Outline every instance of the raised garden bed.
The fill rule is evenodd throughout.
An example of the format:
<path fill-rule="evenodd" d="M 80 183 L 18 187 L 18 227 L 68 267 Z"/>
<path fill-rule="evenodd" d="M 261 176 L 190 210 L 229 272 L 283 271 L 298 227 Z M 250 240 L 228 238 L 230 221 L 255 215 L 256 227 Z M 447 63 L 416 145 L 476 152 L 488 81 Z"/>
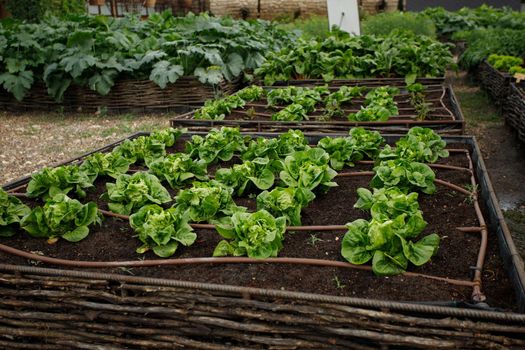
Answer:
<path fill-rule="evenodd" d="M 278 258 L 265 260 L 252 260 L 244 258 L 209 258 L 219 238 L 209 227 L 197 228 L 198 240 L 195 245 L 180 250 L 173 259 L 160 262 L 151 252 L 138 260 L 135 250 L 139 244 L 126 221 L 107 216 L 100 228 L 93 226 L 87 239 L 75 244 L 62 241 L 50 246 L 43 240 L 20 235 L 1 240 L 3 244 L 32 253 L 25 257 L 3 254 L 0 258 L 3 274 L 0 280 L 3 345 L 22 347 L 45 337 L 47 343 L 57 348 L 76 347 L 85 344 L 117 344 L 130 347 L 179 345 L 188 347 L 218 349 L 228 345 L 244 348 L 265 348 L 270 345 L 303 348 L 375 348 L 379 344 L 413 348 L 446 347 L 473 348 L 498 344 L 523 346 L 524 314 L 498 312 L 483 303 L 469 310 L 469 303 L 482 300 L 500 310 L 524 311 L 525 307 L 523 263 L 516 251 L 500 210 L 474 139 L 470 137 L 446 137 L 451 156 L 433 165 L 439 179 L 437 195 L 420 195 L 419 203 L 429 225 L 423 233 L 438 232 L 442 239 L 437 255 L 428 263 L 399 276 L 377 277 L 367 268 L 355 268 L 344 262 L 340 254 L 340 244 L 344 231 L 308 227 L 289 232 Z M 372 165 L 365 161 L 352 168 L 344 168 L 335 179 L 339 186 L 322 195 L 303 210 L 303 226 L 342 225 L 358 218 L 366 217 L 366 213 L 353 208 L 357 187 L 368 187 Z M 111 274 L 100 274 L 86 268 L 64 267 L 59 270 L 38 268 L 52 265 L 53 261 L 39 262 L 47 257 L 87 261 L 105 260 L 130 261 L 101 269 Z M 97 201 L 101 209 L 107 209 L 99 197 L 107 180 L 100 179 L 87 199 Z M 5 186 L 6 190 L 22 192 L 28 178 Z M 253 198 L 237 198 L 236 202 L 253 209 Z M 197 265 L 181 259 L 201 257 Z M 279 258 L 319 259 L 304 262 Z M 477 187 L 479 200 L 468 191 Z M 314 145 L 320 137 L 311 136 L 308 141 Z M 111 336 L 111 331 L 126 335 L 119 337 Z M 485 233 L 487 241 L 486 251 L 482 247 Z M 171 151 L 183 149 L 179 142 Z M 398 137 L 386 136 L 391 144 Z M 450 187 L 446 181 L 462 187 Z M 467 320 L 462 322 L 444 316 Z"/>
<path fill-rule="evenodd" d="M 160 112 L 184 112 L 191 108 L 203 105 L 206 100 L 225 95 L 229 95 L 237 91 L 241 86 L 242 77 L 230 82 L 224 81 L 217 86 L 206 85 L 201 83 L 194 77 L 182 77 L 173 84 L 168 84 L 164 90 L 150 80 L 126 80 L 117 82 L 105 97 L 87 88 L 76 86 L 66 90 L 63 102 L 56 102 L 48 93 L 44 84 L 35 84 L 22 101 L 18 101 L 7 91 L 0 89 L 0 107 L 5 110 L 13 112 L 38 111 L 58 111 L 92 112 L 103 109 L 111 113 L 123 113 L 132 112 L 137 113 Z"/>
<path fill-rule="evenodd" d="M 525 96 L 524 87 L 525 87 L 523 83 L 510 83 L 510 91 L 506 100 L 503 106 L 503 111 L 505 118 L 507 122 L 512 128 L 516 130 L 519 138 L 522 142 L 525 142 Z"/>
<path fill-rule="evenodd" d="M 429 103 L 429 112 L 423 121 L 419 118 L 416 110 L 409 100 L 408 91 L 401 89 L 399 95 L 394 96 L 399 110 L 399 114 L 391 117 L 386 121 L 349 121 L 346 116 L 334 117 L 328 120 L 324 120 L 325 111 L 323 106 L 318 105 L 315 111 L 309 115 L 309 120 L 295 121 L 282 121 L 272 120 L 272 114 L 283 108 L 272 109 L 267 107 L 267 102 L 266 98 L 246 104 L 243 108 L 233 109 L 230 114 L 225 116 L 224 120 L 212 120 L 194 119 L 195 112 L 188 112 L 175 117 L 170 121 L 172 127 L 185 127 L 192 131 L 207 131 L 214 127 L 225 126 L 239 126 L 242 131 L 251 132 L 279 132 L 291 129 L 297 129 L 307 133 L 346 133 L 350 128 L 360 126 L 386 133 L 405 133 L 413 126 L 422 126 L 433 129 L 442 134 L 464 134 L 464 119 L 456 97 L 450 86 L 436 85 L 427 85 L 425 92 L 425 102 Z M 358 98 L 342 105 L 343 110 L 346 114 L 359 111 L 363 104 L 364 98 Z M 336 91 L 339 87 L 330 85 L 330 91 Z"/>
<path fill-rule="evenodd" d="M 485 59 L 478 67 L 476 74 L 482 86 L 493 100 L 497 106 L 501 107 L 506 101 L 508 95 L 510 91 L 510 84 L 512 77 L 509 73 L 501 72 L 492 67 Z"/>

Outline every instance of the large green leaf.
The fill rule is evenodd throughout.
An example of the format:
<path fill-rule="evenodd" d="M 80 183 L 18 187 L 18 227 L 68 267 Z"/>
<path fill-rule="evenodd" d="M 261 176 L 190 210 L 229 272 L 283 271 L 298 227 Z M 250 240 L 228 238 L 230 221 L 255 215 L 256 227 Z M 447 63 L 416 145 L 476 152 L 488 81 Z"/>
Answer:
<path fill-rule="evenodd" d="M 157 84 L 160 88 L 164 89 L 168 83 L 175 83 L 184 73 L 184 68 L 180 65 L 175 65 L 170 63 L 169 61 L 164 60 L 156 63 L 154 65 L 149 78 Z"/>
<path fill-rule="evenodd" d="M 7 72 L 0 75 L 0 82 L 5 89 L 12 94 L 18 101 L 22 101 L 27 92 L 31 88 L 33 81 L 33 71 L 22 71 L 17 74 L 12 74 Z"/>

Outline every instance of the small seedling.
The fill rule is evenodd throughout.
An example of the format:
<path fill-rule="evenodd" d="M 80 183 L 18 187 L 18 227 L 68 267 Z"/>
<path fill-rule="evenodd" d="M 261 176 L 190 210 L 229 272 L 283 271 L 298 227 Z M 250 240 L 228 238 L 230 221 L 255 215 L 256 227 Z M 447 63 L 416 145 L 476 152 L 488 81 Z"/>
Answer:
<path fill-rule="evenodd" d="M 343 283 L 339 280 L 338 276 L 334 276 L 333 281 L 335 282 L 337 290 L 338 289 L 343 289 L 347 286 L 345 284 L 341 284 Z"/>
<path fill-rule="evenodd" d="M 316 236 L 318 235 L 314 234 L 311 234 L 308 243 L 314 247 L 315 247 L 318 242 L 323 242 L 324 240 Z"/>
<path fill-rule="evenodd" d="M 475 195 L 477 194 L 478 190 L 478 186 L 477 184 L 473 185 L 472 184 L 468 184 L 464 186 L 470 193 L 471 191 L 471 195 L 467 196 L 464 201 L 465 202 L 469 204 L 473 204 L 474 203 Z"/>

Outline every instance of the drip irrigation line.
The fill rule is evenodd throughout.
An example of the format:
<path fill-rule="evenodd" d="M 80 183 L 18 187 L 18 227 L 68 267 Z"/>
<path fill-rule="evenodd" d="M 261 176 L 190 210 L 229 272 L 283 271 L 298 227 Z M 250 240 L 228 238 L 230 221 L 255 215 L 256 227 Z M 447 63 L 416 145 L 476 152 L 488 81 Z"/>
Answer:
<path fill-rule="evenodd" d="M 270 263 L 300 265 L 321 266 L 343 268 L 349 268 L 357 270 L 372 271 L 372 267 L 367 265 L 356 265 L 345 262 L 329 260 L 304 258 L 294 258 L 282 257 L 262 259 L 257 259 L 245 257 L 210 257 L 171 259 L 142 260 L 122 261 L 90 261 L 74 260 L 55 258 L 32 253 L 14 248 L 6 245 L 0 244 L 0 251 L 28 259 L 42 262 L 54 265 L 84 268 L 108 268 L 131 267 L 169 266 L 188 265 L 217 264 L 265 264 Z M 455 285 L 472 287 L 476 282 L 469 281 L 409 272 L 404 272 L 401 276 L 414 277 L 420 277 L 444 282 Z"/>

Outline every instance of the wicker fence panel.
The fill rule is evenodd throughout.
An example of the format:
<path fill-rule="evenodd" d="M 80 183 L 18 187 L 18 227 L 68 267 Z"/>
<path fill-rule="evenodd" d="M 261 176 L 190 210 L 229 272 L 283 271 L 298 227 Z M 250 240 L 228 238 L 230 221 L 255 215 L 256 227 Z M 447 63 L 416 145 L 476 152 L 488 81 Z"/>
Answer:
<path fill-rule="evenodd" d="M 506 121 L 518 134 L 519 139 L 523 142 L 525 142 L 525 94 L 524 90 L 525 88 L 525 84 L 510 83 L 509 94 L 506 101 L 503 105 L 503 110 Z"/>
<path fill-rule="evenodd" d="M 0 90 L 0 108 L 13 112 L 36 111 L 54 111 L 59 110 L 81 112 L 92 112 L 104 108 L 109 112 L 139 112 L 176 110 L 181 112 L 181 107 L 195 107 L 200 106 L 207 100 L 219 95 L 232 94 L 240 88 L 241 78 L 231 82 L 223 82 L 217 86 L 204 85 L 193 77 L 182 77 L 174 84 L 170 84 L 163 90 L 150 80 L 123 80 L 116 83 L 108 95 L 103 96 L 85 87 L 73 86 L 66 91 L 62 102 L 56 102 L 47 92 L 46 86 L 42 83 L 36 83 L 22 101 L 17 101 L 11 94 L 4 90 Z"/>
<path fill-rule="evenodd" d="M 505 102 L 509 93 L 511 78 L 510 74 L 501 72 L 495 69 L 487 62 L 483 61 L 478 68 L 478 77 L 480 81 L 483 88 L 487 91 L 490 96 L 494 101 L 496 105 L 501 107 Z"/>

